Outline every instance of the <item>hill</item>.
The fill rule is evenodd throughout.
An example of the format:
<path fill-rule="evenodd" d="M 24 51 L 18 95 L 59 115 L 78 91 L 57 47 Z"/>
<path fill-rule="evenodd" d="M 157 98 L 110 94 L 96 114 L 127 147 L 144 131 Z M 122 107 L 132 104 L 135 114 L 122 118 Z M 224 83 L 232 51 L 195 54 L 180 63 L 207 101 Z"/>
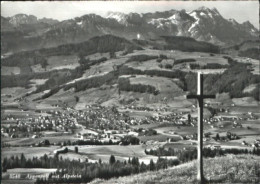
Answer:
<path fill-rule="evenodd" d="M 26 51 L 13 54 L 2 59 L 1 78 L 1 89 L 5 91 L 13 90 L 18 92 L 22 87 L 23 92 L 18 94 L 23 98 L 39 103 L 57 99 L 62 96 L 64 102 L 70 101 L 75 101 L 74 96 L 80 97 L 78 103 L 71 104 L 77 107 L 81 106 L 83 108 L 87 103 L 112 104 L 119 105 L 135 99 L 137 104 L 144 105 L 154 103 L 167 103 L 176 102 L 189 92 L 195 93 L 196 89 L 196 74 L 197 70 L 201 70 L 206 73 L 204 91 L 209 94 L 224 93 L 228 93 L 231 98 L 252 97 L 256 100 L 259 100 L 259 89 L 255 87 L 260 81 L 258 73 L 258 63 L 254 64 L 241 62 L 242 58 L 237 57 L 236 59 L 218 53 L 218 47 L 208 43 L 197 41 L 195 39 L 184 37 L 161 37 L 160 40 L 152 40 L 143 44 L 136 40 L 132 41 L 119 37 L 111 35 L 104 35 L 91 38 L 84 42 L 72 44 L 67 44 L 56 47 L 42 49 L 31 51 Z M 127 79 L 121 77 L 128 74 Z M 150 48 L 156 46 L 160 48 Z M 189 104 L 186 99 L 185 104 Z M 168 48 L 168 51 L 162 48 Z M 105 94 L 100 96 L 96 94 Z M 8 101 L 13 99 L 5 99 Z"/>
<path fill-rule="evenodd" d="M 228 156 L 206 159 L 204 159 L 204 175 L 209 181 L 205 183 L 259 183 L 260 179 L 259 175 L 260 173 L 259 168 L 260 164 L 260 157 L 248 155 L 226 155 Z M 136 184 L 159 183 L 170 184 L 175 183 L 179 184 L 198 183 L 196 180 L 196 171 L 197 173 L 196 165 L 196 161 L 192 161 L 194 162 L 187 163 L 177 166 L 163 170 L 150 172 L 134 175 L 123 177 L 115 178 L 108 180 L 95 179 L 91 184 L 108 184 L 112 183 L 125 184 Z"/>
<path fill-rule="evenodd" d="M 224 53 L 232 55 L 237 55 L 242 57 L 246 57 L 259 60 L 259 45 L 260 41 L 258 40 L 247 40 L 239 44 L 234 45 L 229 47 L 223 48 L 221 50 L 222 53 Z"/>

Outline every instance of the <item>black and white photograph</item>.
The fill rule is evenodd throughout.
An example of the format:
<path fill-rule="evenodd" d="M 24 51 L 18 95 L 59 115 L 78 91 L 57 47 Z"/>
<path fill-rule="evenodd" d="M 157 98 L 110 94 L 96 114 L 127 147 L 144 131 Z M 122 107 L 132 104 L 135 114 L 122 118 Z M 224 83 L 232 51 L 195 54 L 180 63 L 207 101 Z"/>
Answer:
<path fill-rule="evenodd" d="M 260 108 L 259 23 L 259 1 L 250 1 L 1 1 L 1 184 L 8 184 L 187 184 L 260 184 Z"/>

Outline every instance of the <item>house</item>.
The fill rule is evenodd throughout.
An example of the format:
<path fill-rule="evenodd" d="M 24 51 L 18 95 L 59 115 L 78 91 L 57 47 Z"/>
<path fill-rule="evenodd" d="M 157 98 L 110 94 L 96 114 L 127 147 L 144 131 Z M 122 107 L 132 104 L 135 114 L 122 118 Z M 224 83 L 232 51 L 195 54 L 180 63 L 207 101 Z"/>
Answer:
<path fill-rule="evenodd" d="M 38 138 L 38 135 L 33 135 L 32 137 L 33 139 Z"/>
<path fill-rule="evenodd" d="M 131 131 L 127 133 L 129 134 L 128 135 L 136 136 L 136 137 L 140 134 L 137 132 Z"/>
<path fill-rule="evenodd" d="M 221 149 L 221 146 L 219 145 L 212 145 L 210 146 L 211 150 L 220 149 Z"/>
<path fill-rule="evenodd" d="M 256 144 L 252 144 L 253 149 L 254 148 L 258 148 L 259 146 L 259 145 L 255 143 Z"/>
<path fill-rule="evenodd" d="M 242 145 L 248 145 L 248 144 L 245 140 L 244 142 L 243 140 Z"/>

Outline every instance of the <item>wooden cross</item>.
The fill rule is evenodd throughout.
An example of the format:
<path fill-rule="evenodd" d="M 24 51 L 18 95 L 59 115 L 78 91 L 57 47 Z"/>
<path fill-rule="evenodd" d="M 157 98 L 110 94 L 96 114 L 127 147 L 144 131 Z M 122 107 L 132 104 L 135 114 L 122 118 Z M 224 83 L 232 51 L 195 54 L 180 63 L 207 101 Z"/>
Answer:
<path fill-rule="evenodd" d="M 202 157 L 203 145 L 203 99 L 208 98 L 215 98 L 215 95 L 204 95 L 203 92 L 203 73 L 202 75 L 199 71 L 198 73 L 197 91 L 197 95 L 187 95 L 187 99 L 197 99 L 198 115 L 198 137 L 197 154 L 197 158 L 198 162 L 197 167 L 197 180 L 203 183 L 204 178 L 203 175 L 203 161 Z"/>

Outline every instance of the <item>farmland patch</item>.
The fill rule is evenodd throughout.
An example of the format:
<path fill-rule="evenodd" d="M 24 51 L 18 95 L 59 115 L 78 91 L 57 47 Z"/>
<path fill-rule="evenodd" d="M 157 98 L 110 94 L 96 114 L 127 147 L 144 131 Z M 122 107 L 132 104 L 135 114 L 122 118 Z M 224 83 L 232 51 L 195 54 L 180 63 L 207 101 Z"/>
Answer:
<path fill-rule="evenodd" d="M 13 67 L 5 66 L 1 66 L 1 75 L 17 75 L 21 73 L 21 71 L 19 67 Z"/>

